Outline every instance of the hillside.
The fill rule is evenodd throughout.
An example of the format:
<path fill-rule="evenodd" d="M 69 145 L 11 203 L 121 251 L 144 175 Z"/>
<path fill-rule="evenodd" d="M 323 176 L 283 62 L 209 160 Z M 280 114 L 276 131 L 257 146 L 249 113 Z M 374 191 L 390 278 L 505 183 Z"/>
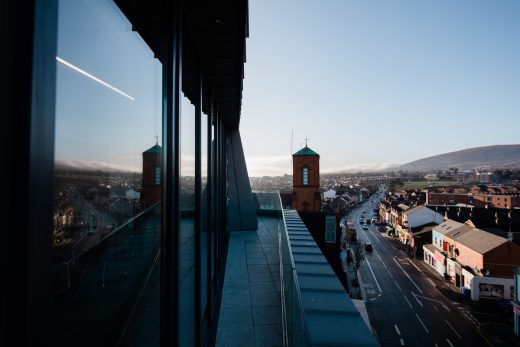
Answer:
<path fill-rule="evenodd" d="M 520 168 L 520 143 L 513 145 L 498 145 L 478 147 L 471 148 L 429 157 L 413 161 L 395 168 L 395 170 L 421 171 L 444 170 L 442 169 L 456 168 L 460 170 L 469 170 L 477 168 Z"/>

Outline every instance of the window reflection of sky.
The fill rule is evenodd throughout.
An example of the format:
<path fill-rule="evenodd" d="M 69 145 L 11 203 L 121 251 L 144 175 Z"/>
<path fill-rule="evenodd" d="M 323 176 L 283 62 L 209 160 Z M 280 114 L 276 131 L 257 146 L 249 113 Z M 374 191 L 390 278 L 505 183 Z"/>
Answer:
<path fill-rule="evenodd" d="M 136 99 L 133 101 L 97 82 L 59 63 L 57 70 L 56 129 L 56 158 L 58 162 L 75 166 L 106 167 L 140 171 L 141 163 L 141 153 L 153 145 L 155 141 L 154 135 L 161 135 L 161 65 L 139 35 L 131 30 L 131 25 L 112 2 L 105 0 L 60 0 L 59 14 L 58 56 L 63 59 Z"/>

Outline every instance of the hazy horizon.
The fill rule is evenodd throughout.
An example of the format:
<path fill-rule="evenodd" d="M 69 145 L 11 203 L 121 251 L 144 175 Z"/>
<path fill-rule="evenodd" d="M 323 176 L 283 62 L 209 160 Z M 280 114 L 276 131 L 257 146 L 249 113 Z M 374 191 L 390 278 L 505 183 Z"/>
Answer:
<path fill-rule="evenodd" d="M 321 156 L 320 167 L 322 172 L 382 170 L 423 158 L 468 148 L 517 142 L 520 125 L 520 45 L 516 44 L 520 33 L 520 2 L 509 0 L 498 2 L 475 0 L 420 2 L 409 0 L 386 1 L 378 0 L 356 1 L 265 0 L 250 3 L 247 48 L 240 129 L 249 176 L 291 174 L 291 155 L 306 143 Z M 161 95 L 161 65 L 138 35 L 127 35 L 133 28 L 114 5 L 83 2 L 80 11 L 85 14 L 79 22 L 70 16 L 60 16 L 59 29 L 56 118 L 56 159 L 80 167 L 108 167 L 115 170 L 140 171 L 142 152 L 155 144 L 156 136 L 162 134 Z M 78 73 L 78 68 L 111 85 L 112 90 Z M 60 13 L 79 10 L 67 2 L 60 2 Z M 189 112 L 193 106 L 183 97 L 182 112 Z M 111 47 L 115 41 L 119 50 L 94 49 L 91 47 Z"/>

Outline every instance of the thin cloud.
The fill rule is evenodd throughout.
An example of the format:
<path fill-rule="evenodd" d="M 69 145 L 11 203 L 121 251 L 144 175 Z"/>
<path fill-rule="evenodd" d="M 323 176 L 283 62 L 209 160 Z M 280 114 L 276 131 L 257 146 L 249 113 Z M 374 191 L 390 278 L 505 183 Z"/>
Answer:
<path fill-rule="evenodd" d="M 285 174 L 292 174 L 292 158 L 288 155 L 282 156 L 272 156 L 250 157 L 246 159 L 249 174 L 251 177 L 266 176 L 279 176 Z M 395 163 L 352 163 L 330 160 L 324 160 L 321 157 L 320 166 L 320 171 L 323 173 L 346 172 L 369 171 L 381 171 L 390 169 L 399 165 Z"/>
<path fill-rule="evenodd" d="M 141 172 L 143 168 L 129 165 L 120 165 L 98 161 L 78 160 L 55 160 L 55 167 L 62 167 L 78 169 L 89 170 L 112 171 Z"/>

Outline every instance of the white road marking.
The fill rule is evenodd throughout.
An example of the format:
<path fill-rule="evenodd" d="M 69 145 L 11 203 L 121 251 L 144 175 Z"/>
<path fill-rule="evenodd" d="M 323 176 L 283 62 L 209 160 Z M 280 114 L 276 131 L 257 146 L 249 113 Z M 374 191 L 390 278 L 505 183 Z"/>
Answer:
<path fill-rule="evenodd" d="M 429 331 L 426 327 L 422 320 L 420 318 L 416 312 L 416 316 L 419 321 L 427 333 L 429 333 Z"/>
<path fill-rule="evenodd" d="M 404 343 L 404 341 L 401 337 L 400 342 L 402 346 L 406 345 Z"/>
<path fill-rule="evenodd" d="M 435 286 L 435 283 L 429 278 L 426 279 L 433 285 L 431 286 Z"/>
<path fill-rule="evenodd" d="M 383 261 L 379 254 L 376 254 L 380 261 Z"/>
<path fill-rule="evenodd" d="M 422 307 L 424 307 L 422 303 L 418 298 L 416 294 L 412 291 L 411 292 L 418 304 Z"/>
<path fill-rule="evenodd" d="M 395 257 L 392 258 L 394 261 L 398 266 L 414 285 L 422 295 L 423 292 L 419 287 L 412 279 L 408 274 L 401 266 L 398 261 L 396 261 Z"/>
<path fill-rule="evenodd" d="M 436 343 L 433 344 L 435 345 L 433 346 L 438 347 L 438 344 Z"/>
<path fill-rule="evenodd" d="M 446 323 L 457 336 L 461 341 L 462 339 L 461 335 L 457 332 L 451 324 L 445 319 L 445 321 Z"/>
<path fill-rule="evenodd" d="M 403 294 L 403 296 L 410 307 L 411 308 L 413 308 L 410 302 L 407 297 Z"/>
<path fill-rule="evenodd" d="M 418 271 L 422 273 L 422 270 L 409 259 L 407 257 L 408 262 L 415 267 Z"/>
<path fill-rule="evenodd" d="M 398 284 L 394 279 L 394 282 L 397 287 L 401 292 L 402 290 L 401 288 Z"/>
<path fill-rule="evenodd" d="M 449 309 L 442 301 L 427 297 L 419 295 L 415 295 L 418 297 L 428 300 L 436 302 L 440 304 L 441 304 L 441 306 L 449 312 L 452 312 Z"/>
<path fill-rule="evenodd" d="M 448 339 L 446 339 L 447 343 L 451 346 L 449 347 L 454 347 L 454 346 L 450 340 Z"/>
<path fill-rule="evenodd" d="M 439 311 L 437 307 L 435 306 L 432 307 L 437 311 Z"/>
<path fill-rule="evenodd" d="M 366 257 L 365 259 L 366 261 L 372 274 L 378 288 L 381 294 L 382 292 L 383 294 L 383 292 L 377 279 L 374 273 L 370 264 L 370 263 Z"/>
<path fill-rule="evenodd" d="M 401 333 L 397 325 L 395 324 L 394 323 L 394 327 L 396 331 L 399 336 L 401 335 Z"/>
<path fill-rule="evenodd" d="M 377 237 L 373 232 L 369 232 L 371 235 L 372 233 L 372 235 L 377 242 L 380 243 L 380 241 Z"/>

